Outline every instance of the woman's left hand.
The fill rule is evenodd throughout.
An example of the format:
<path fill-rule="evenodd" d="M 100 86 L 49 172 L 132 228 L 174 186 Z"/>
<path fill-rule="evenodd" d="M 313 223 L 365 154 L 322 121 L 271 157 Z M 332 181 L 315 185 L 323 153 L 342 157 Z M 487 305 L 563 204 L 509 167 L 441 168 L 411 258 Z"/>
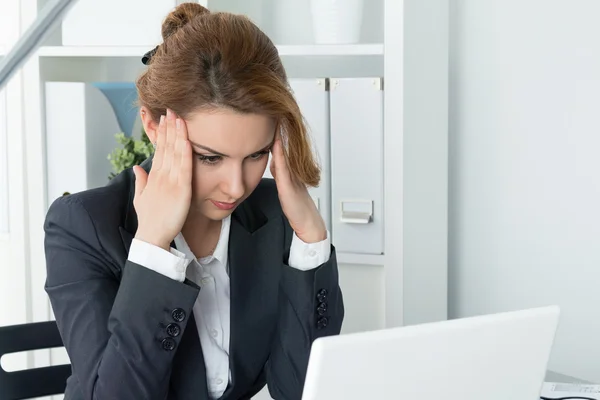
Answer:
<path fill-rule="evenodd" d="M 305 243 L 315 243 L 325 240 L 327 236 L 327 231 L 323 220 L 317 208 L 306 187 L 303 183 L 297 181 L 290 173 L 284 154 L 283 146 L 280 133 L 276 133 L 276 137 L 272 148 L 271 173 L 275 180 L 282 209 L 296 235 Z"/>

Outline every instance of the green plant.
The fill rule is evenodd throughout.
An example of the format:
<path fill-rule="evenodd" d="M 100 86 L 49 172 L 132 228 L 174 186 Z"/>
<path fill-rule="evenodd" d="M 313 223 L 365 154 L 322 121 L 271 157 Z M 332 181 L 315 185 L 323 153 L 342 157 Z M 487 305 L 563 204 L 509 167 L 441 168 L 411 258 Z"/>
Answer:
<path fill-rule="evenodd" d="M 114 136 L 121 147 L 115 149 L 107 157 L 113 168 L 113 172 L 109 175 L 109 179 L 113 178 L 125 169 L 138 165 L 149 157 L 155 151 L 149 139 L 146 134 L 142 129 L 141 139 L 137 139 L 133 137 L 126 137 L 124 133 L 119 133 Z"/>

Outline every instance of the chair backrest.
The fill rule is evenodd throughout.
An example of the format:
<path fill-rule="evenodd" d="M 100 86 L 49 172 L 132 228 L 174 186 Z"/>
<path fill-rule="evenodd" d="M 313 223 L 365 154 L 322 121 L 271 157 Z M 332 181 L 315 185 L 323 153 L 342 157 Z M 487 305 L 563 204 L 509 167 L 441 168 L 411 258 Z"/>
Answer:
<path fill-rule="evenodd" d="M 71 375 L 71 365 L 52 366 L 11 372 L 4 371 L 0 364 L 0 399 L 7 400 L 27 399 L 64 393 L 67 378 Z M 0 327 L 0 359 L 6 354 L 26 351 L 55 348 L 64 346 L 55 321 L 35 323 Z"/>

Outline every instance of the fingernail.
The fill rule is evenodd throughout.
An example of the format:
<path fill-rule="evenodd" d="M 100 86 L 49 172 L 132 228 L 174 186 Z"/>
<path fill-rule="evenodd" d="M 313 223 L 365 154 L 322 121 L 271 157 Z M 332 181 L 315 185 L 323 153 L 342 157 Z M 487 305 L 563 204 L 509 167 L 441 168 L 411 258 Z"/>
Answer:
<path fill-rule="evenodd" d="M 159 123 L 159 125 L 162 125 L 163 124 L 165 119 L 165 115 L 161 115 Z"/>
<path fill-rule="evenodd" d="M 176 128 L 179 129 L 181 128 L 181 121 L 178 117 L 176 120 Z"/>

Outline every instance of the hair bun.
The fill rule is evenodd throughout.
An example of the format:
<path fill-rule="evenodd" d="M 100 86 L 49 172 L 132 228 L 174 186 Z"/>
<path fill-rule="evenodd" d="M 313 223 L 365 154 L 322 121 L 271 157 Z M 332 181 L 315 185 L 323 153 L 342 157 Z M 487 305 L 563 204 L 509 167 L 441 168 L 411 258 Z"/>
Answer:
<path fill-rule="evenodd" d="M 201 15 L 211 13 L 208 9 L 197 3 L 187 2 L 189 3 L 183 3 L 177 6 L 165 19 L 162 25 L 162 34 L 163 40 L 172 35 L 179 29 L 183 27 L 195 18 Z"/>

